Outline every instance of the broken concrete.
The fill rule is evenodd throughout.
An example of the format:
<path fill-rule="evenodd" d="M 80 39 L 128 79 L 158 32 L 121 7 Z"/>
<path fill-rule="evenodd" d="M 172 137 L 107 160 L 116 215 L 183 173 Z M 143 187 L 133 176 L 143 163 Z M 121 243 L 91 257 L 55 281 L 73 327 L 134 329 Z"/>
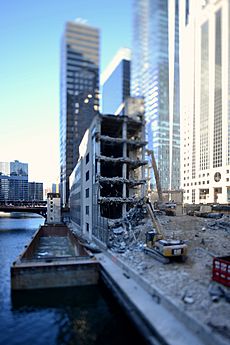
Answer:
<path fill-rule="evenodd" d="M 161 290 L 165 297 L 174 303 L 199 322 L 207 327 L 225 341 L 230 339 L 229 293 L 228 288 L 212 281 L 212 261 L 214 256 L 220 256 L 229 255 L 229 245 L 230 235 L 229 230 L 230 224 L 228 216 L 223 217 L 225 227 L 216 225 L 216 232 L 210 226 L 214 220 L 195 217 L 192 218 L 186 215 L 182 216 L 168 217 L 162 214 L 158 214 L 158 219 L 164 226 L 164 234 L 166 238 L 171 237 L 183 239 L 187 242 L 189 249 L 188 257 L 185 263 L 179 263 L 175 262 L 168 265 L 164 265 L 147 255 L 142 251 L 145 241 L 145 234 L 152 226 L 151 222 L 145 218 L 142 224 L 140 233 L 136 242 L 131 242 L 123 253 L 117 254 L 121 260 L 129 266 L 137 271 L 140 276 L 147 280 L 148 284 Z M 215 221 L 217 224 L 221 219 Z M 218 286 L 215 288 L 210 286 Z"/>

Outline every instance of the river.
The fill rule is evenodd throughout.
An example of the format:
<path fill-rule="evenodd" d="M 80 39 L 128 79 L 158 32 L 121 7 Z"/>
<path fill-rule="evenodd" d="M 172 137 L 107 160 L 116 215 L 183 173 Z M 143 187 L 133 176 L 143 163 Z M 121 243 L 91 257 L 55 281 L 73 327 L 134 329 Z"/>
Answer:
<path fill-rule="evenodd" d="M 139 334 L 127 318 L 120 307 L 116 304 L 108 291 L 105 287 L 71 288 L 40 291 L 36 294 L 27 293 L 22 296 L 11 296 L 10 281 L 10 267 L 12 263 L 22 251 L 40 225 L 44 222 L 43 218 L 4 218 L 0 217 L 0 345 L 81 345 L 116 345 L 144 343 Z"/>

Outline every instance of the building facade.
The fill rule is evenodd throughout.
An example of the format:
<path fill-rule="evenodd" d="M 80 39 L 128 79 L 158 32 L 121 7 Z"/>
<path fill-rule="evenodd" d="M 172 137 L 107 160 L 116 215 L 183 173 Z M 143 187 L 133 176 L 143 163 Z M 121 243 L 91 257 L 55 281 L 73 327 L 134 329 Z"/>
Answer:
<path fill-rule="evenodd" d="M 125 99 L 130 96 L 130 79 L 131 57 L 131 53 L 130 49 L 126 48 L 121 48 L 114 57 L 113 59 L 102 74 L 101 82 L 102 84 L 102 113 L 107 114 L 124 115 L 125 113 L 124 107 L 125 103 Z"/>
<path fill-rule="evenodd" d="M 60 194 L 58 193 L 48 193 L 47 196 L 47 224 L 56 224 L 61 223 L 61 205 Z"/>
<path fill-rule="evenodd" d="M 17 159 L 13 162 L 0 162 L 0 200 L 5 201 L 24 201 L 28 200 L 28 164 L 20 162 Z"/>
<path fill-rule="evenodd" d="M 82 24 L 75 22 L 67 22 L 62 40 L 61 59 L 61 103 L 60 126 L 60 188 L 62 204 L 68 203 L 69 189 L 69 177 L 78 160 L 78 148 L 86 129 L 88 128 L 93 118 L 99 110 L 99 33 L 98 29 Z"/>
<path fill-rule="evenodd" d="M 188 203 L 230 203 L 230 197 L 230 2 L 226 0 L 187 1 L 181 1 L 181 85 L 184 85 L 181 89 L 181 141 L 182 145 L 181 156 L 181 171 L 182 175 L 181 186 L 184 190 L 184 201 Z"/>
<path fill-rule="evenodd" d="M 133 96 L 143 96 L 145 101 L 146 132 L 149 149 L 154 150 L 160 176 L 161 184 L 163 189 L 177 189 L 180 185 L 180 115 L 179 54 L 179 0 L 134 0 L 133 37 L 131 80 L 131 92 Z M 151 179 L 154 185 L 153 172 L 151 174 Z"/>
<path fill-rule="evenodd" d="M 43 201 L 43 183 L 35 182 L 29 182 L 29 198 L 28 196 L 29 201 Z"/>
<path fill-rule="evenodd" d="M 121 116 L 109 115 L 98 115 L 93 121 L 90 127 L 86 132 L 81 143 L 79 152 L 80 156 L 79 160 L 70 178 L 71 191 L 70 194 L 70 208 L 71 220 L 86 234 L 91 238 L 94 237 L 106 244 L 108 235 L 107 224 L 109 219 L 116 219 L 126 215 L 126 212 L 136 204 L 145 194 L 145 184 L 146 184 L 144 167 L 147 162 L 145 160 L 145 130 L 144 126 L 143 115 L 130 117 L 122 115 Z"/>

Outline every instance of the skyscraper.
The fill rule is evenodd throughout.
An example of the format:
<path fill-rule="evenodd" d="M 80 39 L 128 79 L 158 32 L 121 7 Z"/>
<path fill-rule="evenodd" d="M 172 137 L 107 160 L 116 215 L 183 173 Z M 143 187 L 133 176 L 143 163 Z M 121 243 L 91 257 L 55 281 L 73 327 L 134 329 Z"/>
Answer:
<path fill-rule="evenodd" d="M 28 200 L 28 163 L 22 163 L 17 160 L 13 162 L 0 162 L 0 200 L 9 201 L 7 200 L 15 201 L 22 200 L 20 201 Z"/>
<path fill-rule="evenodd" d="M 43 199 L 43 183 L 35 182 L 29 182 L 29 198 L 28 196 L 29 201 L 42 201 Z"/>
<path fill-rule="evenodd" d="M 130 49 L 126 48 L 121 48 L 114 57 L 110 63 L 102 74 L 101 82 L 103 86 L 102 97 L 102 112 L 105 114 L 113 114 L 117 115 L 124 114 L 124 102 L 126 98 L 130 96 L 130 75 L 131 53 Z"/>
<path fill-rule="evenodd" d="M 187 203 L 230 203 L 230 197 L 230 0 L 210 0 L 203 1 L 197 0 L 182 0 L 181 5 L 181 82 L 183 86 L 181 90 L 181 142 L 183 142 L 181 156 L 181 168 L 182 176 L 181 185 L 184 190 L 184 198 Z"/>
<path fill-rule="evenodd" d="M 180 100 L 179 93 L 179 0 L 134 0 L 134 6 L 133 37 L 131 87 L 133 96 L 143 96 L 145 101 L 145 110 L 147 137 L 149 148 L 154 150 L 163 189 L 172 189 L 179 188 L 180 182 L 180 117 L 179 104 Z"/>
<path fill-rule="evenodd" d="M 76 22 L 67 22 L 62 40 L 61 61 L 61 103 L 60 126 L 60 144 L 61 192 L 62 204 L 68 203 L 69 189 L 69 177 L 77 162 L 78 158 L 78 148 L 85 131 L 89 126 L 94 116 L 99 110 L 99 33 L 98 29 Z"/>

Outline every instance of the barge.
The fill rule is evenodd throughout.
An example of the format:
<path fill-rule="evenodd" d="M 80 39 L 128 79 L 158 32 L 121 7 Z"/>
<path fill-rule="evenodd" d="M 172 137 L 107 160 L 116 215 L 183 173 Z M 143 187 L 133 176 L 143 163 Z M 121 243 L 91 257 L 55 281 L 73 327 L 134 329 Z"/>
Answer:
<path fill-rule="evenodd" d="M 78 240 L 78 239 L 69 229 L 65 224 L 54 224 L 52 225 L 45 225 L 40 227 L 32 239 L 28 246 L 26 246 L 24 251 L 13 264 L 11 267 L 11 288 L 13 291 L 20 290 L 26 290 L 50 288 L 95 285 L 98 283 L 99 275 L 99 264 L 93 254 L 86 249 Z"/>

